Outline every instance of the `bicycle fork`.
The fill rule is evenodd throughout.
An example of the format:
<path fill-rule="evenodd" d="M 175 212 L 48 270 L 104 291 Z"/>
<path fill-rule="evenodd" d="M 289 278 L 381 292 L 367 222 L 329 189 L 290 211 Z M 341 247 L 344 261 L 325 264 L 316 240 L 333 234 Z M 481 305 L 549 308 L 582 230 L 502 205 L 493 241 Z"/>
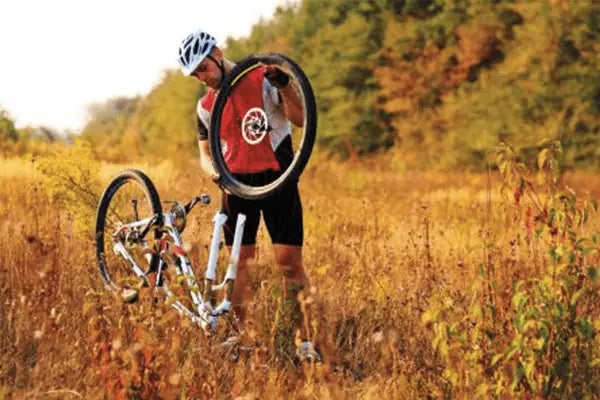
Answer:
<path fill-rule="evenodd" d="M 202 327 L 205 331 L 216 332 L 216 321 L 217 317 L 230 311 L 232 304 L 232 298 L 235 280 L 237 276 L 237 270 L 243 234 L 246 218 L 245 214 L 238 214 L 236 223 L 236 227 L 228 267 L 223 281 L 217 285 L 213 284 L 216 278 L 216 272 L 218 253 L 220 245 L 220 235 L 224 225 L 228 217 L 223 213 L 219 211 L 215 216 L 213 220 L 214 225 L 209 257 L 206 270 L 204 291 L 202 297 L 202 302 L 198 308 L 198 312 L 203 320 Z M 215 293 L 224 289 L 225 291 L 224 297 L 219 305 L 215 307 Z"/>
<path fill-rule="evenodd" d="M 217 317 L 230 311 L 234 284 L 237 274 L 237 269 L 246 216 L 242 214 L 238 214 L 229 264 L 223 282 L 217 285 L 213 284 L 216 278 L 216 272 L 221 231 L 227 219 L 226 215 L 219 211 L 213 219 L 214 225 L 209 257 L 205 275 L 205 286 L 201 297 L 193 271 L 185 253 L 182 249 L 183 243 L 177 230 L 173 228 L 172 217 L 169 213 L 163 214 L 165 224 L 168 228 L 166 232 L 173 240 L 174 248 L 171 252 L 171 256 L 178 275 L 185 277 L 188 286 L 191 299 L 197 309 L 195 313 L 175 299 L 171 304 L 176 310 L 192 319 L 196 323 L 208 334 L 215 334 Z M 160 259 L 156 276 L 156 283 L 160 282 L 166 262 Z M 220 304 L 215 307 L 216 292 L 225 289 L 224 298 Z M 173 296 L 168 286 L 162 285 L 168 299 Z M 149 253 L 145 255 L 150 263 L 150 258 L 159 255 Z M 148 278 L 145 273 L 140 270 L 141 275 L 147 282 Z M 132 260 L 135 270 L 136 263 Z M 160 285 L 155 285 L 155 289 Z"/>

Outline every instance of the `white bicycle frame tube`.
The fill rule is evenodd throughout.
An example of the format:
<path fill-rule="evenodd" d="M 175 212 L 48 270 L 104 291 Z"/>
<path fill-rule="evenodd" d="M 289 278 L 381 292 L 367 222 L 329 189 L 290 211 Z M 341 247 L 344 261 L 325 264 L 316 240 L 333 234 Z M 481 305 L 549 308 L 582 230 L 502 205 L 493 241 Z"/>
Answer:
<path fill-rule="evenodd" d="M 197 309 L 195 313 L 191 311 L 179 301 L 175 300 L 171 304 L 176 310 L 190 318 L 202 328 L 207 333 L 214 332 L 216 328 L 216 317 L 229 311 L 231 307 L 231 302 L 227 293 L 224 300 L 215 308 L 211 307 L 210 300 L 199 295 L 199 287 L 194 277 L 194 273 L 190 263 L 186 256 L 181 254 L 172 254 L 172 257 L 177 259 L 177 274 L 186 276 L 191 298 Z M 223 226 L 227 220 L 227 216 L 223 212 L 218 212 L 213 219 L 214 225 L 208 262 L 205 276 L 206 282 L 211 291 L 219 291 L 235 280 L 237 276 L 237 270 L 246 218 L 245 214 L 238 214 L 229 264 L 223 282 L 218 285 L 211 285 L 216 278 L 216 270 L 221 233 Z M 163 225 L 176 246 L 183 248 L 183 242 L 178 230 L 173 226 L 173 215 L 169 213 L 163 213 Z M 130 262 L 136 275 L 148 281 L 146 273 L 140 268 L 129 254 L 125 246 L 120 242 L 115 242 L 112 249 Z M 145 220 L 125 225 L 130 228 L 144 226 L 151 220 L 146 218 Z M 162 286 L 168 299 L 174 296 L 166 284 Z M 161 258 L 159 268 L 159 274 L 162 269 L 164 262 Z M 144 239 L 143 248 L 147 247 Z M 145 256 L 149 260 L 150 255 Z"/>
<path fill-rule="evenodd" d="M 216 267 L 218 255 L 219 246 L 220 242 L 220 234 L 223 226 L 227 220 L 227 216 L 223 212 L 218 212 L 213 219 L 214 224 L 212 241 L 211 244 L 209 257 L 206 270 L 205 279 L 212 281 L 216 278 Z"/>
<path fill-rule="evenodd" d="M 131 263 L 133 270 L 138 277 L 147 279 L 146 275 L 127 251 L 124 245 L 120 242 L 114 242 L 113 245 L 113 250 L 115 254 L 119 254 L 123 257 L 129 262 Z"/>
<path fill-rule="evenodd" d="M 231 259 L 229 267 L 226 275 L 225 280 L 235 280 L 237 276 L 237 269 L 242 241 L 246 218 L 245 214 L 238 214 L 236 223 L 236 227 L 232 249 L 231 255 Z"/>
<path fill-rule="evenodd" d="M 238 214 L 232 247 L 229 264 L 223 281 L 220 285 L 212 286 L 211 291 L 217 291 L 226 288 L 225 297 L 219 305 L 218 305 L 213 312 L 213 316 L 217 316 L 227 312 L 231 309 L 232 304 L 230 299 L 233 289 L 233 284 L 237 275 L 237 269 L 246 217 L 244 214 Z"/>
<path fill-rule="evenodd" d="M 181 268 L 181 272 L 187 279 L 188 286 L 198 288 L 194 273 L 190 263 L 186 256 L 178 254 L 173 256 L 178 258 L 179 264 L 175 267 Z M 168 232 L 170 237 L 172 238 L 175 245 L 183 249 L 183 242 L 178 230 L 173 225 L 173 215 L 166 213 L 163 216 L 165 226 L 169 227 Z M 198 293 L 199 290 L 195 291 L 191 290 L 190 293 L 192 299 L 195 304 L 201 304 L 201 299 Z"/>
<path fill-rule="evenodd" d="M 212 289 L 213 291 L 217 291 L 222 289 L 228 281 L 234 281 L 237 276 L 237 269 L 241 247 L 246 218 L 245 214 L 238 214 L 236 222 L 236 227 L 232 247 L 229 265 L 224 279 L 222 283 L 218 285 L 213 286 Z"/>

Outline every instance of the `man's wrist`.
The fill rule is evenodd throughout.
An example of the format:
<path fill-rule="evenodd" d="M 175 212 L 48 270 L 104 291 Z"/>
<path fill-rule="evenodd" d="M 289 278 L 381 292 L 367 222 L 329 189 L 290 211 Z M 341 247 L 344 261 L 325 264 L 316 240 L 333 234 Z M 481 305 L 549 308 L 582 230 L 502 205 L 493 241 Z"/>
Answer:
<path fill-rule="evenodd" d="M 289 83 L 290 77 L 287 73 L 280 69 L 274 66 L 270 66 L 265 73 L 265 76 L 272 85 L 278 89 L 282 89 L 286 87 Z"/>

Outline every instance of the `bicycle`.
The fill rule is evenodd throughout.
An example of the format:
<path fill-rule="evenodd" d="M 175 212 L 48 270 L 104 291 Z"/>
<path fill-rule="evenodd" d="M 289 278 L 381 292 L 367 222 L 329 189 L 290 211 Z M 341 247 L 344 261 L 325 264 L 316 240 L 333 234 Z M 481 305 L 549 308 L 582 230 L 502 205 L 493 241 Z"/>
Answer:
<path fill-rule="evenodd" d="M 220 246 L 220 233 L 227 216 L 218 211 L 213 220 L 214 227 L 202 292 L 186 253 L 181 235 L 185 228 L 187 216 L 197 204 L 210 205 L 210 197 L 206 195 L 196 196 L 185 205 L 175 200 L 169 212 L 164 212 L 157 190 L 151 180 L 141 170 L 129 169 L 120 172 L 113 178 L 103 193 L 97 212 L 96 227 L 96 249 L 100 272 L 104 285 L 113 293 L 127 301 L 132 301 L 128 293 L 146 287 L 163 290 L 169 303 L 182 314 L 190 318 L 208 334 L 215 334 L 217 319 L 231 310 L 231 301 L 245 220 L 244 214 L 238 215 L 235 234 L 228 267 L 223 282 L 215 285 L 218 250 Z M 190 302 L 186 304 L 171 291 L 170 283 L 186 284 Z M 169 282 L 166 268 L 168 264 L 173 264 L 179 281 Z M 215 292 L 225 290 L 225 296 L 219 305 L 215 304 Z"/>
<path fill-rule="evenodd" d="M 169 303 L 179 312 L 188 317 L 210 335 L 216 334 L 217 319 L 230 311 L 245 220 L 243 213 L 238 215 L 230 258 L 225 276 L 221 283 L 215 284 L 220 234 L 227 217 L 218 211 L 214 218 L 213 233 L 203 287 L 201 288 L 186 254 L 181 234 L 185 228 L 187 216 L 197 204 L 207 205 L 211 201 L 209 195 L 195 196 L 186 205 L 175 200 L 169 212 L 164 212 L 157 190 L 149 177 L 139 170 L 129 169 L 116 174 L 102 194 L 96 216 L 96 254 L 102 281 L 111 292 L 127 301 L 132 301 L 142 287 L 150 287 L 155 291 L 162 288 Z M 315 141 L 316 129 L 316 107 L 313 93 L 306 75 L 291 59 L 279 54 L 253 55 L 239 63 L 225 78 L 213 108 L 209 138 L 213 163 L 221 178 L 221 188 L 241 197 L 259 199 L 272 195 L 289 183 L 297 181 L 308 161 Z M 260 66 L 273 64 L 284 70 L 291 77 L 290 81 L 302 102 L 304 119 L 302 127 L 295 129 L 292 150 L 286 157 L 285 167 L 275 179 L 258 176 L 250 181 L 243 181 L 229 170 L 225 161 L 219 133 L 222 116 L 236 86 L 248 72 Z M 241 124 L 242 136 L 263 141 L 269 130 L 270 114 L 263 109 L 249 111 Z M 187 296 L 176 295 L 170 288 L 172 284 L 187 285 Z M 171 263 L 178 278 L 171 282 L 167 268 Z M 221 303 L 216 304 L 216 293 L 224 290 L 225 294 Z"/>

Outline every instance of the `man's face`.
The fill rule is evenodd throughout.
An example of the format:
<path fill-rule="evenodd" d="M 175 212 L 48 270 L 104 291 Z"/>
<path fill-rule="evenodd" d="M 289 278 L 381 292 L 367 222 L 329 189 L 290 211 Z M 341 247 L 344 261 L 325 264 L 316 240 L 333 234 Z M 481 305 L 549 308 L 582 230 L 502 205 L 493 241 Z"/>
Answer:
<path fill-rule="evenodd" d="M 205 58 L 192 73 L 192 76 L 196 77 L 199 81 L 203 82 L 208 86 L 214 89 L 219 89 L 221 83 L 222 77 L 221 71 L 215 63 L 215 62 L 209 59 L 210 58 Z M 214 55 L 215 59 L 220 62 L 218 55 Z"/>

